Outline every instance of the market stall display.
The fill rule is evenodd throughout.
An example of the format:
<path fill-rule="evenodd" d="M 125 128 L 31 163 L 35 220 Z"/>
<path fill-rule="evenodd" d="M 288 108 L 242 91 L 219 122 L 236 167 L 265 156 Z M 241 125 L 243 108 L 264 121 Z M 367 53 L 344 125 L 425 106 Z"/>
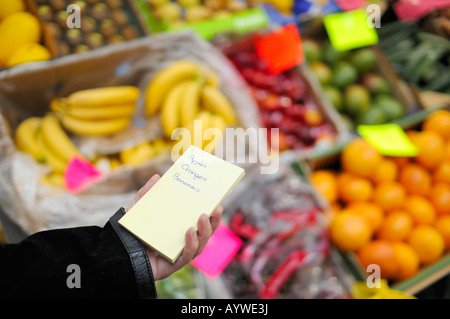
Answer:
<path fill-rule="evenodd" d="M 0 0 L 0 211 L 27 234 L 47 229 L 102 224 L 120 207 L 128 206 L 136 191 L 155 173 L 163 174 L 191 143 L 246 168 L 245 177 L 225 202 L 222 227 L 235 241 L 229 256 L 220 260 L 198 259 L 170 277 L 156 283 L 159 298 L 227 298 L 276 299 L 411 298 L 450 272 L 450 139 L 449 8 L 439 8 L 406 12 L 417 4 L 402 0 L 403 12 L 398 12 L 399 1 L 369 1 L 379 9 L 381 26 L 376 28 L 377 42 L 341 51 L 325 27 L 327 15 L 353 10 L 369 14 L 369 2 L 293 0 L 289 1 L 259 0 Z M 419 153 L 409 156 L 387 153 L 363 133 L 365 128 L 380 129 L 390 126 L 405 134 L 402 140 Z M 280 162 L 277 170 L 268 174 L 261 173 L 262 155 Z M 225 132 L 244 132 L 245 160 L 236 151 L 235 137 Z M 381 269 L 380 287 L 369 287 L 368 280 L 373 264 Z M 249 129 L 265 133 L 255 147 Z M 283 70 L 287 50 L 296 58 Z M 393 137 L 384 133 L 383 146 L 392 146 Z M 277 48 L 267 57 L 263 42 Z M 7 242 L 5 229 L 0 226 L 0 242 Z M 221 264 L 207 271 L 204 261 Z"/>
<path fill-rule="evenodd" d="M 412 91 L 402 91 L 401 84 L 394 78 L 390 78 L 391 73 L 390 66 L 386 64 L 380 52 L 375 47 L 368 47 L 346 51 L 338 51 L 328 40 L 318 41 L 309 37 L 303 40 L 303 44 L 309 67 L 318 80 L 326 96 L 352 131 L 357 125 L 366 124 L 381 124 L 396 121 L 419 110 L 419 104 Z"/>
<path fill-rule="evenodd" d="M 51 58 L 52 52 L 47 48 L 45 39 L 42 34 L 42 27 L 38 19 L 30 12 L 25 4 L 20 0 L 13 0 L 8 2 L 4 1 L 0 4 L 0 68 L 10 67 L 27 62 L 47 60 Z"/>
<path fill-rule="evenodd" d="M 164 34 L 130 44 L 115 46 L 114 51 L 106 48 L 84 54 L 79 57 L 69 56 L 37 65 L 34 69 L 31 64 L 15 68 L 9 73 L 1 73 L 1 83 L 10 83 L 16 88 L 10 91 L 5 87 L 0 88 L 2 119 L 2 177 L 5 187 L 2 198 L 2 208 L 16 220 L 26 232 L 31 233 L 41 229 L 90 223 L 101 224 L 117 206 L 125 206 L 124 202 L 132 196 L 133 191 L 154 173 L 162 174 L 172 162 L 171 148 L 177 140 L 165 135 L 163 127 L 175 118 L 174 126 L 179 124 L 175 113 L 164 114 L 165 105 L 158 105 L 154 108 L 145 97 L 155 87 L 162 99 L 180 83 L 187 84 L 191 100 L 186 95 L 182 102 L 193 106 L 186 111 L 183 107 L 179 113 L 184 125 L 190 126 L 199 116 L 209 120 L 224 130 L 227 126 L 258 127 L 257 107 L 249 92 L 233 89 L 243 85 L 241 79 L 218 50 L 191 32 L 177 34 Z M 78 192 L 73 193 L 66 182 L 72 177 L 67 175 L 68 165 L 75 154 L 95 166 L 96 170 L 101 171 L 102 179 Z M 17 192 L 25 178 L 30 185 L 29 192 Z M 179 66 L 181 62 L 189 66 L 189 72 Z M 30 202 L 34 211 L 41 213 L 28 214 Z M 50 203 L 54 200 L 60 202 L 56 207 Z M 43 78 L 50 78 L 49 82 L 38 81 Z M 97 63 L 106 59 L 108 63 Z M 240 165 L 254 165 L 247 162 Z M 124 67 L 124 72 L 116 73 Z M 93 216 L 89 211 L 97 211 Z M 194 90 L 189 87 L 195 83 Z M 182 139 L 179 143 L 188 143 Z"/>
<path fill-rule="evenodd" d="M 379 46 L 390 62 L 398 74 L 407 82 L 415 86 L 421 91 L 436 91 L 449 94 L 450 82 L 450 63 L 448 57 L 450 53 L 450 45 L 448 39 L 443 36 L 424 31 L 416 21 L 396 21 L 387 24 L 378 31 L 380 38 Z"/>
<path fill-rule="evenodd" d="M 108 45 L 124 42 L 144 36 L 149 33 L 145 24 L 141 23 L 142 19 L 140 12 L 134 10 L 133 1 L 121 0 L 99 1 L 71 1 L 67 0 L 53 1 L 48 1 L 28 0 L 27 3 L 31 11 L 39 19 L 50 47 L 54 56 L 59 56 L 76 53 L 81 53 Z M 72 4 L 77 7 L 69 7 Z M 73 14 L 79 14 L 75 18 Z M 77 23 L 78 25 L 71 25 Z"/>
<path fill-rule="evenodd" d="M 259 107 L 262 125 L 268 129 L 279 128 L 278 141 L 270 141 L 270 135 L 268 135 L 269 144 L 281 152 L 290 151 L 299 159 L 305 156 L 316 148 L 325 147 L 341 143 L 348 138 L 348 131 L 332 108 L 323 101 L 315 84 L 307 71 L 301 68 L 291 68 L 283 72 L 275 74 L 269 70 L 268 63 L 259 56 L 256 47 L 258 42 L 267 33 L 261 32 L 255 32 L 247 35 L 235 37 L 231 36 L 225 36 L 215 39 L 214 44 L 219 47 L 230 60 L 243 77 L 250 87 L 253 96 Z"/>
<path fill-rule="evenodd" d="M 450 187 L 449 139 L 450 115 L 449 110 L 437 110 L 426 117 L 419 130 L 411 129 L 406 130 L 407 135 L 417 149 L 417 155 L 412 157 L 403 157 L 383 156 L 368 142 L 361 138 L 355 139 L 345 146 L 337 163 L 326 168 L 318 168 L 310 174 L 310 181 L 329 204 L 330 236 L 333 243 L 342 251 L 354 253 L 363 270 L 373 263 L 379 265 L 382 277 L 394 282 L 399 282 L 409 279 L 418 274 L 423 267 L 431 265 L 443 259 L 448 250 Z"/>
<path fill-rule="evenodd" d="M 330 247 L 327 234 L 327 224 L 322 212 L 323 208 L 317 200 L 314 190 L 290 166 L 282 166 L 277 176 L 262 177 L 255 181 L 250 190 L 225 211 L 229 226 L 245 243 L 224 271 L 221 277 L 222 286 L 215 289 L 227 291 L 230 298 L 307 298 L 348 298 L 350 286 L 353 281 L 342 265 L 342 261 L 335 254 Z"/>

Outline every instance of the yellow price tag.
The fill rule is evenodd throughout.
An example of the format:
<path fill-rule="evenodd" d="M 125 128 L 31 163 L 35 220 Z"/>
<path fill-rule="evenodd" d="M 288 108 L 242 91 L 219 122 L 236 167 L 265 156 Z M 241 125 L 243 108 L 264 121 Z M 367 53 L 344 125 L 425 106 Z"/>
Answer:
<path fill-rule="evenodd" d="M 417 156 L 418 150 L 408 137 L 402 128 L 396 124 L 384 124 L 382 125 L 360 125 L 357 127 L 357 131 L 361 136 L 375 147 L 382 155 L 391 156 L 401 156 L 412 157 Z"/>
<path fill-rule="evenodd" d="M 341 51 L 345 51 L 362 47 L 373 45 L 378 42 L 378 35 L 366 11 L 362 9 L 357 9 L 351 11 L 336 13 L 325 16 L 323 20 L 325 27 L 331 43 L 336 50 Z"/>

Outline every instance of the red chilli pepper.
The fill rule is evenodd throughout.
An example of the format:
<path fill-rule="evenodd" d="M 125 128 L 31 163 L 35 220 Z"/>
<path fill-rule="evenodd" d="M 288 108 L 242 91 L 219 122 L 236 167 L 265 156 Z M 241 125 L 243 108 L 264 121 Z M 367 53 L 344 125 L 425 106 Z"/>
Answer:
<path fill-rule="evenodd" d="M 230 222 L 231 229 L 239 236 L 240 236 L 246 239 L 252 239 L 255 235 L 259 233 L 259 229 L 253 225 L 249 223 L 244 222 L 244 217 L 242 213 L 238 211 L 232 218 Z"/>
<path fill-rule="evenodd" d="M 280 291 L 282 286 L 286 283 L 289 278 L 298 268 L 303 262 L 308 255 L 305 251 L 298 249 L 293 251 L 292 251 L 279 267 L 275 270 L 273 274 L 262 289 L 260 293 L 261 299 L 274 299 L 278 295 Z"/>

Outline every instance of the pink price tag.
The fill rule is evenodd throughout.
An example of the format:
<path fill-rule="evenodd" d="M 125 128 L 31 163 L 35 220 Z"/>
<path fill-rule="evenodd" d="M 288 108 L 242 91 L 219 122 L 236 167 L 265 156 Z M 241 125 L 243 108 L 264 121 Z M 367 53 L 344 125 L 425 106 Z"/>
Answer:
<path fill-rule="evenodd" d="M 296 25 L 292 24 L 289 24 L 259 39 L 255 44 L 255 48 L 259 57 L 268 64 L 269 71 L 275 74 L 283 72 L 298 65 L 304 61 L 304 55 L 302 47 L 301 38 Z"/>
<path fill-rule="evenodd" d="M 77 156 L 74 156 L 69 162 L 64 173 L 64 178 L 66 187 L 69 191 L 73 193 L 77 193 L 81 191 L 90 185 L 96 182 L 101 179 L 103 175 L 101 171 L 94 165 L 85 159 Z"/>
<path fill-rule="evenodd" d="M 215 278 L 222 272 L 242 246 L 242 240 L 235 234 L 223 223 L 221 223 L 209 240 L 200 255 L 195 258 L 191 263 L 195 267 L 210 278 Z"/>
<path fill-rule="evenodd" d="M 349 11 L 365 7 L 367 6 L 367 2 L 364 0 L 334 0 L 343 11 Z"/>
<path fill-rule="evenodd" d="M 419 19 L 435 9 L 442 9 L 447 8 L 450 4 L 450 0 L 401 0 L 393 3 L 393 9 L 400 20 L 412 20 Z"/>

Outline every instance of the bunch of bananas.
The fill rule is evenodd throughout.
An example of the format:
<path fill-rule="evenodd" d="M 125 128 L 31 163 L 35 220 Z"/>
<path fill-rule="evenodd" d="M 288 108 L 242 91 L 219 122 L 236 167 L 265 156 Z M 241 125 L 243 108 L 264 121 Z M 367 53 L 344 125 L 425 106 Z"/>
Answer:
<path fill-rule="evenodd" d="M 136 166 L 146 162 L 152 158 L 159 154 L 170 146 L 170 142 L 169 142 L 164 139 L 159 138 L 152 141 L 145 141 L 138 144 L 132 147 L 124 149 L 118 154 L 118 159 L 120 164 L 130 166 Z"/>
<path fill-rule="evenodd" d="M 70 132 L 78 135 L 87 136 L 93 136 L 108 135 L 116 133 L 128 127 L 131 121 L 132 116 L 136 109 L 136 103 L 140 95 L 140 90 L 133 86 L 116 86 L 112 87 L 107 87 L 88 89 L 75 92 L 65 98 L 57 98 L 53 99 L 50 106 L 60 120 L 64 128 Z"/>
<path fill-rule="evenodd" d="M 30 117 L 21 122 L 18 126 L 15 133 L 15 139 L 18 149 L 31 155 L 36 161 L 47 164 L 52 169 L 50 175 L 45 177 L 60 184 L 67 164 L 72 157 L 76 155 L 83 156 L 62 127 L 59 121 L 55 115 L 50 113 L 42 117 Z"/>
<path fill-rule="evenodd" d="M 203 130 L 214 126 L 223 132 L 228 125 L 233 125 L 237 124 L 237 119 L 233 106 L 223 92 L 219 89 L 219 82 L 217 76 L 210 69 L 203 65 L 190 61 L 181 59 L 173 62 L 171 64 L 157 72 L 146 88 L 145 93 L 145 107 L 147 116 L 152 116 L 160 112 L 161 125 L 165 136 L 171 139 L 172 132 L 181 126 L 191 130 L 191 136 L 193 135 L 192 127 L 195 120 L 199 119 L 203 121 L 202 126 Z"/>

